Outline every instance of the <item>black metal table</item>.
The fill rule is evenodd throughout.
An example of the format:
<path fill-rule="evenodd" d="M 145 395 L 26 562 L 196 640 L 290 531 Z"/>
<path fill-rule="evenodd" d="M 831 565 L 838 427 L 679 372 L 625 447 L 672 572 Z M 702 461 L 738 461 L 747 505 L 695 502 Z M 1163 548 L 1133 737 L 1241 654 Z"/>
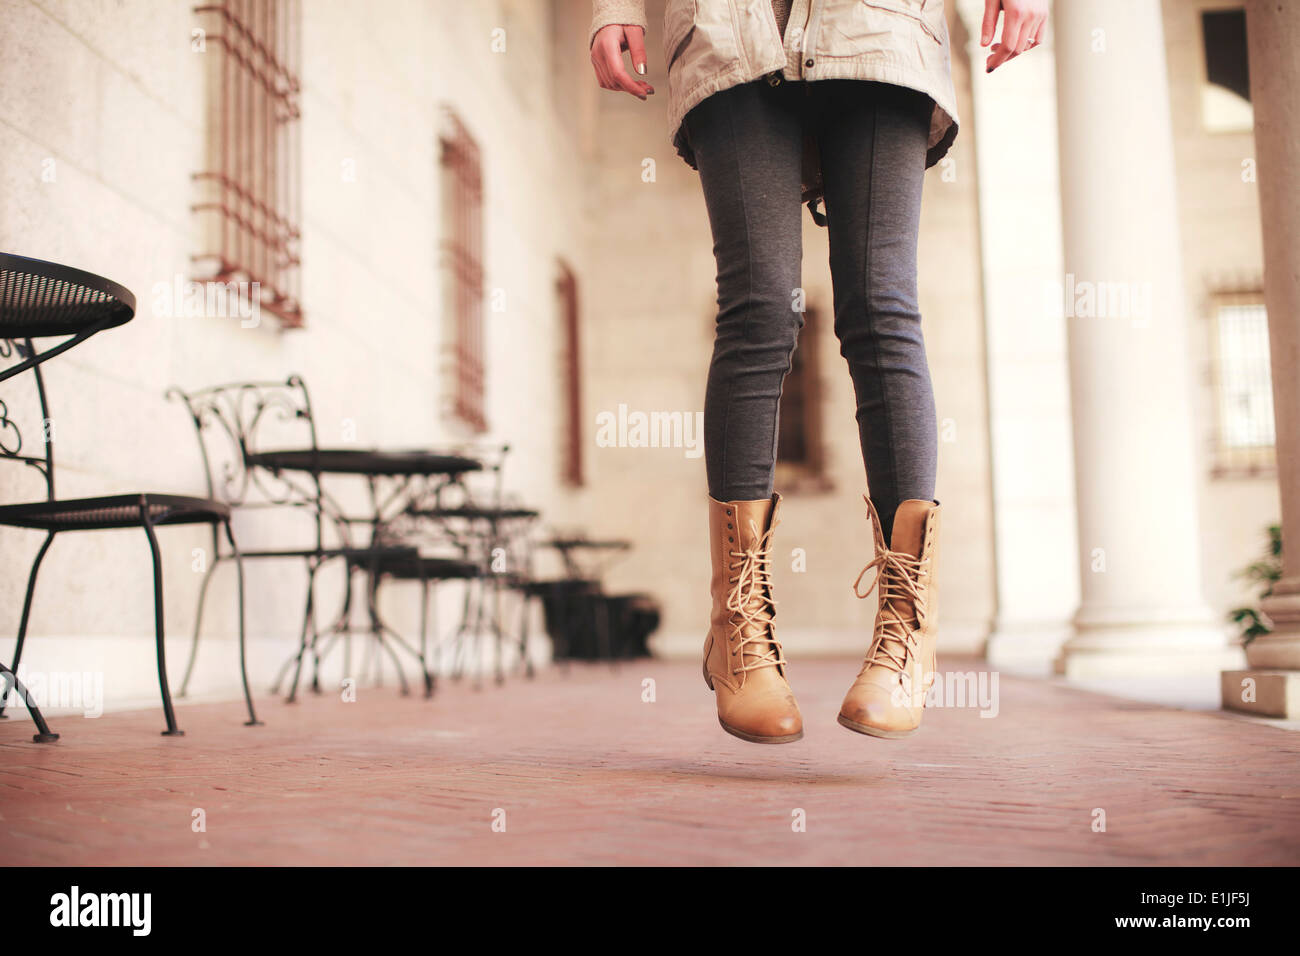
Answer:
<path fill-rule="evenodd" d="M 569 537 L 557 536 L 539 543 L 543 546 L 559 551 L 567 573 L 573 578 L 584 577 L 575 554 L 583 551 L 611 553 L 631 550 L 632 542 L 622 539 L 590 539 L 583 537 Z"/>
<path fill-rule="evenodd" d="M 260 451 L 248 456 L 247 462 L 276 470 L 280 469 L 346 475 L 403 477 L 458 476 L 483 469 L 482 462 L 468 457 L 416 449 L 405 450 L 336 448 Z"/>
<path fill-rule="evenodd" d="M 304 645 L 284 666 L 276 682 L 277 687 L 291 664 L 295 668 L 290 700 L 296 694 L 304 655 L 310 650 L 317 669 L 311 685 L 319 690 L 319 665 L 322 654 L 341 636 L 344 640 L 345 674 L 351 670 L 351 575 L 356 569 L 368 573 L 367 610 L 372 638 L 393 661 L 403 694 L 410 692 L 399 659 L 385 638 L 421 662 L 426 694 L 432 694 L 433 682 L 424 648 L 415 649 L 381 618 L 377 610 L 376 594 L 386 553 L 378 549 L 387 522 L 402 512 L 416 493 L 416 482 L 425 482 L 417 493 L 435 495 L 442 485 L 460 481 L 465 475 L 483 470 L 483 463 L 471 457 L 419 449 L 340 448 L 295 448 L 257 451 L 246 456 L 246 464 L 274 471 L 292 471 L 364 478 L 368 484 L 371 514 L 363 516 L 335 515 L 337 521 L 370 526 L 370 551 L 348 561 L 345 599 L 337 620 L 324 634 L 313 634 L 311 647 Z M 411 548 L 402 560 L 419 563 L 420 555 Z M 429 479 L 441 479 L 431 491 L 427 486 Z M 389 486 L 386 491 L 380 488 L 385 481 Z"/>
<path fill-rule="evenodd" d="M 459 678 L 463 672 L 463 660 L 469 648 L 468 635 L 476 638 L 473 648 L 477 664 L 482 655 L 477 639 L 483 632 L 485 623 L 494 637 L 496 649 L 494 663 L 496 683 L 504 683 L 503 648 L 506 637 L 502 621 L 500 598 L 503 585 L 519 587 L 528 580 L 526 557 L 519 560 L 519 570 L 508 567 L 511 538 L 503 529 L 509 525 L 530 524 L 541 516 L 537 509 L 514 505 L 478 505 L 467 502 L 452 506 L 436 505 L 424 507 L 414 504 L 405 511 L 410 517 L 436 522 L 465 553 L 476 555 L 480 564 L 478 603 L 473 603 L 471 591 L 467 587 L 460 625 L 449 640 L 453 644 L 452 677 Z M 528 678 L 534 676 L 534 668 L 527 654 L 527 602 L 525 598 L 517 642 L 521 667 Z M 504 560 L 497 562 L 498 550 Z"/>
<path fill-rule="evenodd" d="M 94 274 L 59 264 L 0 252 L 0 359 L 11 357 L 15 351 L 15 342 L 27 339 L 70 336 L 42 353 L 23 354 L 19 349 L 20 362 L 0 371 L 1 382 L 67 350 L 100 331 L 125 324 L 134 317 L 136 304 L 131 292 L 115 282 Z"/>
<path fill-rule="evenodd" d="M 439 478 L 443 481 L 433 489 L 420 489 L 421 496 L 436 495 L 442 484 L 460 481 L 467 474 L 483 470 L 483 463 L 470 457 L 418 449 L 332 448 L 297 448 L 262 451 L 247 454 L 246 465 L 265 468 L 273 472 L 288 470 L 313 474 L 361 477 L 368 481 L 372 514 L 361 517 L 336 516 L 350 523 L 370 524 L 375 531 L 406 507 L 415 494 L 412 487 L 415 481 Z M 387 494 L 381 494 L 381 480 L 391 480 Z"/>

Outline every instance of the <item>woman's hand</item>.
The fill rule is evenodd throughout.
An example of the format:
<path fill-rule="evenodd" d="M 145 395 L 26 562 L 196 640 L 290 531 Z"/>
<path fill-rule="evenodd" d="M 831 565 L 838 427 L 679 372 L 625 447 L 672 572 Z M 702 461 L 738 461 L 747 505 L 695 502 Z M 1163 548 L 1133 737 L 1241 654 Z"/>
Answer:
<path fill-rule="evenodd" d="M 626 71 L 623 56 L 624 49 L 630 52 L 634 67 L 638 73 L 644 75 L 647 69 L 643 30 L 640 26 L 609 24 L 598 31 L 593 39 L 591 50 L 591 59 L 601 88 L 616 91 L 621 90 L 633 95 L 644 101 L 655 90 L 647 83 L 635 78 Z"/>
<path fill-rule="evenodd" d="M 991 72 L 1003 63 L 1038 45 L 1048 16 L 1048 0 L 985 0 L 985 12 L 983 20 L 980 45 L 987 46 L 993 43 L 990 54 L 986 62 L 986 72 Z M 1003 14 L 1001 37 L 993 44 L 999 13 Z"/>

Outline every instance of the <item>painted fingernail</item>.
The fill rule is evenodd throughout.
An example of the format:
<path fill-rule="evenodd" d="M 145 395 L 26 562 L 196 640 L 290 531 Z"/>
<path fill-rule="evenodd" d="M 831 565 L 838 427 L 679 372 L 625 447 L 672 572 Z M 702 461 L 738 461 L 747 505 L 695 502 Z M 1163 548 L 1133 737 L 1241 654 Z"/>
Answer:
<path fill-rule="evenodd" d="M 637 72 L 642 75 L 646 75 L 646 65 L 643 63 L 637 65 Z"/>

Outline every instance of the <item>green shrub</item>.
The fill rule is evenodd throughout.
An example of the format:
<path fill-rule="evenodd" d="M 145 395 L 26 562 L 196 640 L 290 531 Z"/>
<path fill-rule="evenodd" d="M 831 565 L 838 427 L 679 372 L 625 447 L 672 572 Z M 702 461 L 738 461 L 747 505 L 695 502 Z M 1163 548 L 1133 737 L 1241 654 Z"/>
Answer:
<path fill-rule="evenodd" d="M 1280 579 L 1282 572 L 1282 541 L 1280 523 L 1268 526 L 1269 547 L 1263 557 L 1235 573 L 1234 577 L 1245 578 L 1256 583 L 1260 587 L 1259 598 L 1263 599 L 1271 594 L 1275 583 Z M 1239 626 L 1244 644 L 1248 644 L 1256 638 L 1272 631 L 1271 623 L 1258 607 L 1239 607 L 1229 611 L 1228 618 Z"/>

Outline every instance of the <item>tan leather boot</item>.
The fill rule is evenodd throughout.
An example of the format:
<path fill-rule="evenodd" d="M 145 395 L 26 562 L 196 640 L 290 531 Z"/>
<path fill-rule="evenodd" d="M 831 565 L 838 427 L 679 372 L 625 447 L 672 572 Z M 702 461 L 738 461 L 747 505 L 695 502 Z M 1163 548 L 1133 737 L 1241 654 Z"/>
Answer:
<path fill-rule="evenodd" d="M 770 500 L 721 502 L 709 497 L 712 571 L 712 622 L 704 646 L 703 674 L 707 685 L 715 691 L 719 722 L 725 731 L 748 742 L 774 744 L 798 741 L 803 735 L 801 714 L 785 676 L 786 663 L 774 632 L 775 602 L 771 595 L 770 564 L 772 533 L 778 522 L 780 496 L 774 494 Z"/>
<path fill-rule="evenodd" d="M 880 521 L 870 498 L 866 498 L 874 536 L 875 556 L 859 575 L 853 587 L 859 599 L 868 597 L 872 590 L 858 591 L 863 576 L 874 567 L 877 602 L 872 641 L 857 679 L 844 699 L 838 718 L 840 724 L 859 733 L 888 738 L 905 737 L 917 731 L 922 718 L 925 699 L 936 677 L 938 531 L 940 516 L 939 502 L 916 499 L 903 500 L 896 510 L 889 549 L 885 547 Z"/>

